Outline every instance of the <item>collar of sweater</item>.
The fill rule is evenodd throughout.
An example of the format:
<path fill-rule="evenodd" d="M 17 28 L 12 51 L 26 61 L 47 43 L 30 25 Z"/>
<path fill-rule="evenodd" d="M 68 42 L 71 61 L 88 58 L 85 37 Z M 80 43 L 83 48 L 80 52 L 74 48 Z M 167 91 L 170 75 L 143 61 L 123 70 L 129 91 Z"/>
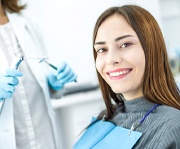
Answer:
<path fill-rule="evenodd" d="M 141 97 L 131 100 L 124 100 L 124 112 L 128 113 L 137 112 L 145 112 L 150 110 L 156 103 L 154 103 L 150 101 L 149 101 L 143 97 Z"/>

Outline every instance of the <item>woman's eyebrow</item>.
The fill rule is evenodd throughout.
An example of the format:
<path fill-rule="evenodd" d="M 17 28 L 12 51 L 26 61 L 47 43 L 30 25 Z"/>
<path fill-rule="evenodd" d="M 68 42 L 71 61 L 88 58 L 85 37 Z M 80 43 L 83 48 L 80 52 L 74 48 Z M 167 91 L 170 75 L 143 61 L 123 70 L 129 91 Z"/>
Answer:
<path fill-rule="evenodd" d="M 125 38 L 131 37 L 135 37 L 131 35 L 124 35 L 116 38 L 115 37 L 115 41 L 117 41 L 121 40 Z M 106 43 L 105 41 L 101 41 L 94 43 L 94 45 L 102 45 Z"/>
<path fill-rule="evenodd" d="M 117 41 L 118 41 L 128 37 L 135 37 L 131 35 L 124 35 L 119 37 L 118 37 L 114 40 Z"/>
<path fill-rule="evenodd" d="M 94 45 L 101 45 L 107 43 L 105 41 L 102 41 L 94 43 Z"/>

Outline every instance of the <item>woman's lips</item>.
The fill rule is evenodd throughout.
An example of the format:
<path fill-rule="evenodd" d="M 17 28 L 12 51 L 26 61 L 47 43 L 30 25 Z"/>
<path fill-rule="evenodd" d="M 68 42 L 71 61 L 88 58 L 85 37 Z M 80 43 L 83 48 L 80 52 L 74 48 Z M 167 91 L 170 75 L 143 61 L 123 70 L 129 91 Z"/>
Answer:
<path fill-rule="evenodd" d="M 123 78 L 129 74 L 131 70 L 132 72 L 132 69 L 130 68 L 121 68 L 119 69 L 111 70 L 106 72 L 106 74 L 111 78 L 109 79 L 116 80 Z"/>

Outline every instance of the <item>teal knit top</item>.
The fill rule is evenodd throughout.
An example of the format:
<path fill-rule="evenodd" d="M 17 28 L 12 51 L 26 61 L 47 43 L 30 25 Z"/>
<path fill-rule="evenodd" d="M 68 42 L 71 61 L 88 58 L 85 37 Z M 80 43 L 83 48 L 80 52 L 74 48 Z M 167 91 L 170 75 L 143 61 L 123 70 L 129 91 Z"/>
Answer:
<path fill-rule="evenodd" d="M 138 142 L 137 142 L 133 148 L 134 149 L 180 149 L 180 110 L 168 106 L 162 105 L 160 105 L 148 115 L 144 121 L 140 126 L 135 129 L 137 131 L 142 132 L 142 135 Z M 119 126 L 130 129 L 133 123 L 135 123 L 140 122 L 140 121 L 144 116 L 154 105 L 156 104 L 149 101 L 144 98 L 136 98 L 138 99 L 130 100 L 124 100 L 124 106 L 119 107 L 117 114 L 116 114 L 112 120 L 113 123 Z"/>

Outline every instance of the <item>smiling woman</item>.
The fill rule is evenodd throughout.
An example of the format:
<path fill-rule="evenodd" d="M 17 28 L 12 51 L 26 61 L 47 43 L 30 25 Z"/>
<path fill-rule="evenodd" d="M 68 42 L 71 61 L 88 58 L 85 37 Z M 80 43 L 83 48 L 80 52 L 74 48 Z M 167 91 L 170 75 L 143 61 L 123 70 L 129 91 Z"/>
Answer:
<path fill-rule="evenodd" d="M 106 19 L 101 25 L 98 30 L 97 35 L 95 41 L 95 49 L 97 53 L 96 62 L 96 67 L 98 72 L 109 85 L 115 93 L 122 93 L 124 97 L 128 100 L 138 97 L 143 96 L 142 89 L 140 86 L 142 78 L 144 73 L 145 65 L 145 56 L 140 42 L 138 37 L 136 33 L 121 14 L 114 14 Z"/>
<path fill-rule="evenodd" d="M 120 148 L 127 149 L 133 148 L 134 149 L 144 148 L 153 149 L 176 149 L 180 148 L 180 93 L 172 74 L 169 64 L 165 43 L 159 26 L 154 18 L 148 11 L 141 7 L 134 5 L 125 5 L 121 7 L 112 7 L 103 12 L 97 21 L 94 30 L 93 42 L 94 48 L 94 58 L 95 62 L 100 86 L 106 107 L 99 115 L 87 128 L 87 129 L 78 142 L 74 145 L 74 149 L 87 149 L 91 148 L 102 149 L 116 149 Z"/>

